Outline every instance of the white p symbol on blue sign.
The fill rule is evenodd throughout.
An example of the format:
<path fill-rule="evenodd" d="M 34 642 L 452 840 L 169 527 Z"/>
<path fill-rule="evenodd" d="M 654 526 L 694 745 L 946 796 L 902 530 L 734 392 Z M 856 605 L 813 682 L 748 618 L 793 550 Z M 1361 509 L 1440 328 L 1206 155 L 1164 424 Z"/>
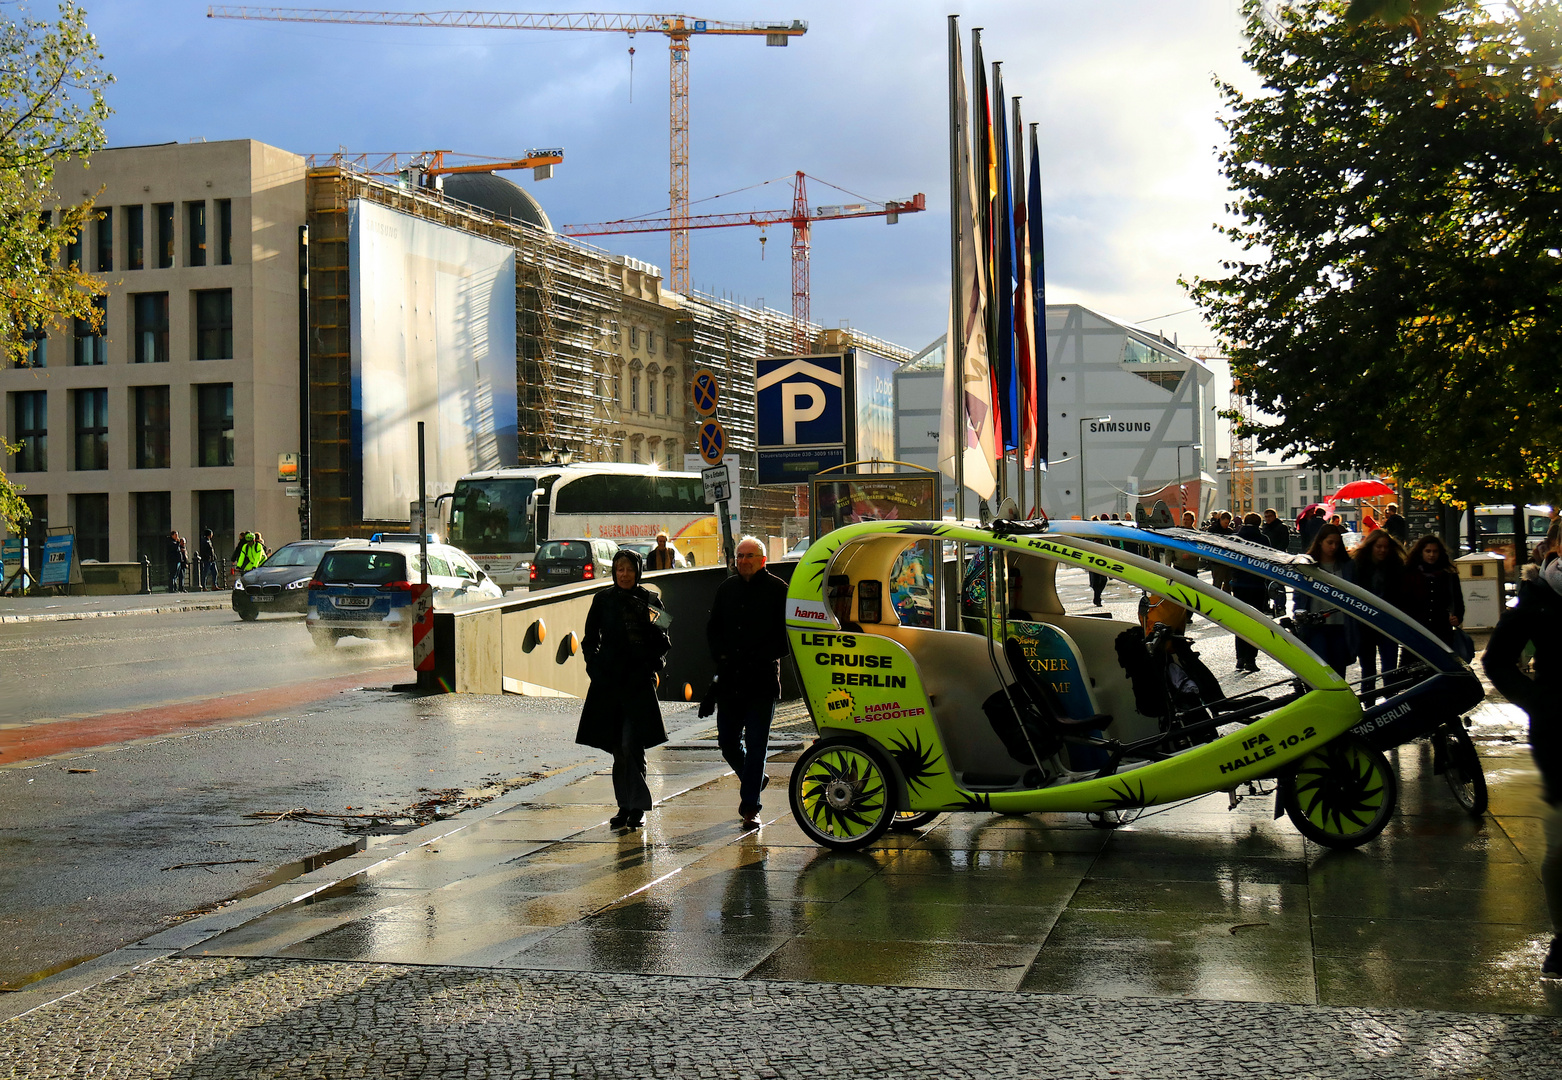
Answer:
<path fill-rule="evenodd" d="M 760 447 L 840 443 L 844 440 L 843 418 L 840 414 L 844 380 L 839 358 L 822 357 L 814 360 L 759 361 L 756 382 Z M 772 370 L 764 370 L 771 363 L 777 364 Z"/>

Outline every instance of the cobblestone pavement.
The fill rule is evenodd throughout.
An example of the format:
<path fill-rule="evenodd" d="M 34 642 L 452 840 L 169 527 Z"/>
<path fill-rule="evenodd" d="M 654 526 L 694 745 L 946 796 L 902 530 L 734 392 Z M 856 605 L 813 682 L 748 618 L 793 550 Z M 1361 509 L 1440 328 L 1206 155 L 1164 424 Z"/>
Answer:
<path fill-rule="evenodd" d="M 1184 1001 L 1108 1000 L 1084 996 L 1032 995 L 581 973 L 518 972 L 255 959 L 166 959 L 154 963 L 0 1026 L 0 1061 L 12 1077 L 219 1078 L 669 1077 L 778 1078 L 830 1076 L 975 1078 L 1092 1077 L 1221 1078 L 1239 1074 L 1316 1078 L 1552 1080 L 1562 1071 L 1562 1024 L 1556 1018 Z"/>

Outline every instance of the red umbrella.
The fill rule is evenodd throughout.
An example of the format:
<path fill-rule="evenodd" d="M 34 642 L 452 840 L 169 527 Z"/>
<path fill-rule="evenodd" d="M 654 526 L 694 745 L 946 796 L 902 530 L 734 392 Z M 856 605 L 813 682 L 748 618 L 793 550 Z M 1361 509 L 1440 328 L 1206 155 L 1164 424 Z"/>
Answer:
<path fill-rule="evenodd" d="M 1381 496 L 1391 496 L 1395 494 L 1392 488 L 1378 480 L 1361 480 L 1346 484 L 1331 497 L 1331 501 L 1337 501 L 1351 499 L 1371 498 Z"/>

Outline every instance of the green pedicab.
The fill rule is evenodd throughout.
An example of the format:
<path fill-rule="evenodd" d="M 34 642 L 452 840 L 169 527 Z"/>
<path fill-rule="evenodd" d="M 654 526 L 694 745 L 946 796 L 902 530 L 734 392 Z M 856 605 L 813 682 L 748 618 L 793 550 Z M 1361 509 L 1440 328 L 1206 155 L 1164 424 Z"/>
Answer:
<path fill-rule="evenodd" d="M 1347 683 L 1293 636 L 1253 608 L 1159 563 L 1103 544 L 1025 526 L 886 521 L 855 524 L 830 533 L 808 549 L 792 576 L 785 613 L 793 654 L 819 737 L 795 763 L 790 791 L 793 814 L 806 835 L 824 847 L 865 847 L 897 823 L 950 811 L 999 813 L 1132 811 L 1275 780 L 1281 805 L 1306 836 L 1332 847 L 1357 846 L 1379 833 L 1393 811 L 1396 782 L 1385 758 L 1350 731 L 1363 714 Z M 1136 624 L 1065 612 L 1053 580 L 1058 566 L 1079 566 L 1128 583 L 1238 634 L 1284 666 L 1289 674 L 1277 696 L 1202 701 L 1192 708 L 1147 706 L 1144 685 L 1135 683 L 1136 649 L 1165 652 L 1161 628 L 1145 637 Z M 893 606 L 879 603 L 883 584 L 907 549 L 918 544 L 942 548 L 957 544 L 985 552 L 989 567 L 1004 565 L 1024 581 L 1023 594 L 988 599 L 987 616 L 954 629 L 905 624 Z M 842 596 L 860 599 L 855 610 L 839 607 Z"/>

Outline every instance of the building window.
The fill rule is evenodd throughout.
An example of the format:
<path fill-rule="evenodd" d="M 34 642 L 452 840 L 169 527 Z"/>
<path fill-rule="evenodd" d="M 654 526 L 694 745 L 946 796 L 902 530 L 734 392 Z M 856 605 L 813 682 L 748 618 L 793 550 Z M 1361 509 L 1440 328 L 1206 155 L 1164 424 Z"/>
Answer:
<path fill-rule="evenodd" d="M 154 204 L 157 233 L 157 268 L 170 268 L 174 266 L 174 204 L 170 203 Z"/>
<path fill-rule="evenodd" d="M 75 469 L 84 471 L 108 469 L 107 388 L 74 390 Z"/>
<path fill-rule="evenodd" d="M 621 377 L 619 373 L 615 372 L 613 376 L 613 391 L 612 395 L 615 406 L 622 409 L 622 392 Z"/>
<path fill-rule="evenodd" d="M 1267 494 L 1269 489 L 1269 482 L 1267 477 L 1259 477 L 1257 483 L 1257 489 L 1260 494 Z"/>
<path fill-rule="evenodd" d="M 18 472 L 43 472 L 47 470 L 47 391 L 25 391 L 14 394 L 14 424 L 18 449 L 14 457 L 13 469 Z"/>
<path fill-rule="evenodd" d="M 131 294 L 134 323 L 134 363 L 159 363 L 168 361 L 169 296 L 167 292 Z"/>
<path fill-rule="evenodd" d="M 233 466 L 235 462 L 232 384 L 208 384 L 197 386 L 197 426 L 198 438 L 197 467 Z"/>
<path fill-rule="evenodd" d="M 665 382 L 664 393 L 664 414 L 671 416 L 673 411 L 672 406 L 674 395 L 674 381 L 670 378 Z"/>
<path fill-rule="evenodd" d="M 636 373 L 631 375 L 630 386 L 630 395 L 631 409 L 638 412 L 640 408 L 640 388 L 641 382 L 639 373 Z"/>
<path fill-rule="evenodd" d="M 655 344 L 655 336 L 654 331 L 648 330 L 646 334 L 646 349 L 648 353 L 654 355 L 656 351 Z"/>
<path fill-rule="evenodd" d="M 136 492 L 131 495 L 136 519 L 135 524 L 137 542 L 136 561 L 146 560 L 151 563 L 153 582 L 166 585 L 168 578 L 167 554 L 169 534 L 171 530 L 170 492 Z"/>
<path fill-rule="evenodd" d="M 230 265 L 232 261 L 232 203 L 230 199 L 217 200 L 219 260 L 220 265 Z"/>
<path fill-rule="evenodd" d="M 21 337 L 27 344 L 27 353 L 26 358 L 18 362 L 16 366 L 23 368 L 43 368 L 47 366 L 47 357 L 48 335 L 46 329 L 38 328 L 29 328 L 22 332 Z"/>
<path fill-rule="evenodd" d="M 648 378 L 647 383 L 647 412 L 654 415 L 656 411 L 656 382 L 654 378 Z"/>
<path fill-rule="evenodd" d="M 71 508 L 77 557 L 82 561 L 108 562 L 109 555 L 108 495 L 104 493 L 80 494 L 71 496 Z"/>
<path fill-rule="evenodd" d="M 145 248 L 144 207 L 140 205 L 124 207 L 127 238 L 127 249 L 126 270 L 140 270 L 145 268 Z"/>
<path fill-rule="evenodd" d="M 103 365 L 106 361 L 106 318 L 107 296 L 97 295 L 92 298 L 96 321 L 78 318 L 73 320 L 73 365 L 78 366 L 92 366 Z"/>
<path fill-rule="evenodd" d="M 1336 478 L 1334 474 L 1326 474 L 1325 479 L 1326 489 L 1332 489 L 1336 487 L 1336 483 L 1335 482 Z"/>
<path fill-rule="evenodd" d="M 99 210 L 95 226 L 96 252 L 96 271 L 101 272 L 109 272 L 113 270 L 113 211 L 111 207 L 106 207 Z"/>
<path fill-rule="evenodd" d="M 639 328 L 636 326 L 631 326 L 630 331 L 630 342 L 631 348 L 639 348 Z"/>
<path fill-rule="evenodd" d="M 1306 475 L 1300 475 L 1298 478 L 1298 486 L 1299 492 L 1305 494 L 1308 490 L 1308 479 Z"/>
<path fill-rule="evenodd" d="M 631 463 L 636 464 L 641 463 L 640 443 L 636 442 L 631 446 Z"/>
<path fill-rule="evenodd" d="M 83 263 L 83 253 L 81 236 L 79 232 L 71 235 L 65 246 L 64 258 L 66 266 L 80 268 Z"/>
<path fill-rule="evenodd" d="M 169 388 L 165 386 L 134 387 L 135 456 L 134 467 L 140 469 L 168 468 L 170 464 L 170 441 Z"/>
<path fill-rule="evenodd" d="M 1288 485 L 1286 476 L 1279 476 L 1274 479 L 1274 492 L 1283 496 L 1287 494 Z"/>
<path fill-rule="evenodd" d="M 213 547 L 219 560 L 225 560 L 231 553 L 235 543 L 234 530 L 234 492 L 230 490 L 206 490 L 197 492 L 197 530 L 192 549 L 192 555 L 199 550 L 199 541 L 207 528 L 213 531 Z"/>
<path fill-rule="evenodd" d="M 202 201 L 186 203 L 187 217 L 188 266 L 205 266 L 207 262 L 206 253 L 206 203 Z"/>
<path fill-rule="evenodd" d="M 668 470 L 676 470 L 677 466 L 675 462 L 675 444 L 670 440 L 665 444 L 666 460 L 666 466 Z"/>
<path fill-rule="evenodd" d="M 198 332 L 196 360 L 232 359 L 233 355 L 233 307 L 232 290 L 196 291 L 197 334 Z"/>

